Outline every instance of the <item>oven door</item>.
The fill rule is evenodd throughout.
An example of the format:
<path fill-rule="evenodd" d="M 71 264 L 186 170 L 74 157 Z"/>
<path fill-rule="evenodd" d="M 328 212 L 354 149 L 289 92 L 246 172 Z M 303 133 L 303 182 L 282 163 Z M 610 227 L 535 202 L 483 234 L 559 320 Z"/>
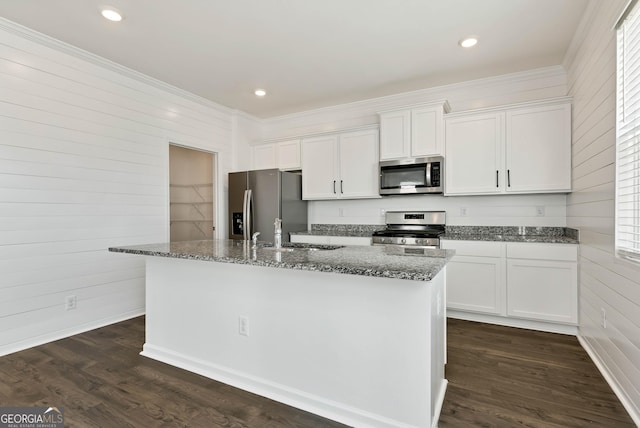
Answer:
<path fill-rule="evenodd" d="M 386 161 L 380 162 L 380 195 L 409 194 L 432 193 L 443 193 L 442 181 L 443 167 L 444 162 L 442 157 L 434 157 L 432 158 L 420 158 L 397 161 Z"/>

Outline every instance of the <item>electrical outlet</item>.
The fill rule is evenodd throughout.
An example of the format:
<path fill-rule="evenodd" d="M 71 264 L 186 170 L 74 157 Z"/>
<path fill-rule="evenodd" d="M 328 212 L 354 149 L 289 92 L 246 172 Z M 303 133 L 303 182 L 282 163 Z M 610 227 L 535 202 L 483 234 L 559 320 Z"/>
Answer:
<path fill-rule="evenodd" d="M 465 217 L 468 215 L 468 211 L 466 207 L 461 207 L 460 210 L 460 216 Z"/>
<path fill-rule="evenodd" d="M 70 295 L 65 297 L 65 310 L 72 310 L 76 308 L 77 304 L 77 297 L 74 295 Z"/>
<path fill-rule="evenodd" d="M 606 314 L 606 310 L 603 308 L 601 308 L 601 327 L 604 329 L 606 329 L 607 325 Z"/>
<path fill-rule="evenodd" d="M 249 321 L 247 317 L 239 317 L 238 331 L 239 335 L 245 336 L 249 337 Z"/>
<path fill-rule="evenodd" d="M 545 207 L 543 206 L 537 206 L 536 209 L 536 216 L 545 216 Z"/>

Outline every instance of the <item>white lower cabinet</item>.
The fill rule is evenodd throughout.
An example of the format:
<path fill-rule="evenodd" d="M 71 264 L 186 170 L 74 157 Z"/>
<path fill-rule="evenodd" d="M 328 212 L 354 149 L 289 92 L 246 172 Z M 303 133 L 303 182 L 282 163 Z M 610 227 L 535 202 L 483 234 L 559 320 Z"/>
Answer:
<path fill-rule="evenodd" d="M 447 266 L 447 308 L 452 309 L 498 315 L 505 315 L 505 290 L 506 286 L 505 269 L 505 244 L 497 242 L 450 241 L 442 241 L 442 248 L 456 250 L 456 255 Z"/>
<path fill-rule="evenodd" d="M 478 315 L 474 320 L 483 321 L 482 316 L 492 316 L 485 321 L 501 323 L 500 319 L 504 320 L 504 325 L 515 325 L 510 320 L 534 321 L 541 323 L 548 322 L 576 326 L 578 321 L 577 260 L 577 245 L 570 244 L 522 243 L 442 240 L 442 248 L 456 250 L 456 255 L 447 266 L 447 309 Z M 535 325 L 521 324 L 516 325 L 535 328 Z"/>
<path fill-rule="evenodd" d="M 577 249 L 575 245 L 550 244 L 529 244 L 509 243 L 507 247 L 507 316 L 572 324 L 578 324 L 577 289 Z"/>

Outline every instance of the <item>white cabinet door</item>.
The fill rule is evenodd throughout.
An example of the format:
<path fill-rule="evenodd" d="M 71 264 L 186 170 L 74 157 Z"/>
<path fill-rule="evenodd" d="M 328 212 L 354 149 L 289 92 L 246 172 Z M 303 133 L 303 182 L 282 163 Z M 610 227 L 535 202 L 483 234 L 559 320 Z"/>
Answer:
<path fill-rule="evenodd" d="M 442 133 L 443 111 L 442 105 L 437 107 L 432 107 L 416 108 L 411 111 L 411 157 L 417 157 L 443 155 L 442 140 Z"/>
<path fill-rule="evenodd" d="M 571 191 L 571 104 L 561 104 L 511 110 L 506 112 L 506 144 L 507 192 L 536 192 Z"/>
<path fill-rule="evenodd" d="M 568 324 L 577 324 L 577 264 L 573 262 L 563 262 L 540 260 L 518 259 L 507 259 L 507 268 L 508 283 L 507 290 L 507 313 L 509 317 L 514 317 L 557 322 Z"/>
<path fill-rule="evenodd" d="M 494 112 L 454 117 L 445 119 L 445 194 L 449 195 L 462 194 L 489 194 L 502 192 L 504 180 L 502 153 L 504 145 L 503 121 L 504 113 L 500 112 Z"/>
<path fill-rule="evenodd" d="M 276 143 L 276 150 L 277 168 L 284 170 L 295 170 L 301 168 L 300 149 L 300 142 L 299 138 L 294 140 L 283 141 Z"/>
<path fill-rule="evenodd" d="M 456 250 L 456 254 L 447 266 L 447 308 L 472 312 L 496 315 L 505 315 L 505 294 L 506 286 L 505 263 L 505 247 L 503 243 L 493 242 L 463 241 L 454 241 L 442 240 L 442 248 Z"/>
<path fill-rule="evenodd" d="M 504 260 L 500 258 L 485 257 L 455 256 L 447 266 L 447 308 L 498 315 L 504 315 Z"/>
<path fill-rule="evenodd" d="M 302 139 L 302 171 L 303 199 L 334 199 L 338 198 L 338 188 L 339 184 L 337 160 L 338 156 L 337 152 L 338 148 L 338 134 L 323 136 Z"/>
<path fill-rule="evenodd" d="M 252 168 L 255 170 L 277 168 L 276 152 L 275 144 L 261 144 L 252 147 Z"/>
<path fill-rule="evenodd" d="M 340 134 L 339 146 L 339 198 L 374 198 L 379 196 L 378 130 L 366 130 Z"/>
<path fill-rule="evenodd" d="M 402 110 L 400 111 L 388 112 L 380 114 L 380 160 L 385 160 L 400 159 L 408 157 L 410 153 L 411 123 L 411 110 Z"/>

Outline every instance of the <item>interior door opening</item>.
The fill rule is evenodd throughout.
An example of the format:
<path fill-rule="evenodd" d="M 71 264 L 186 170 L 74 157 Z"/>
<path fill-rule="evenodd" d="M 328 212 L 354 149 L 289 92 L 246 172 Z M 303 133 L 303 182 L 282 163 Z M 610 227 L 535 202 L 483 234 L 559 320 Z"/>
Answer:
<path fill-rule="evenodd" d="M 169 144 L 169 199 L 170 241 L 203 240 L 213 239 L 215 235 L 215 157 L 216 153 L 192 149 L 181 146 Z"/>

